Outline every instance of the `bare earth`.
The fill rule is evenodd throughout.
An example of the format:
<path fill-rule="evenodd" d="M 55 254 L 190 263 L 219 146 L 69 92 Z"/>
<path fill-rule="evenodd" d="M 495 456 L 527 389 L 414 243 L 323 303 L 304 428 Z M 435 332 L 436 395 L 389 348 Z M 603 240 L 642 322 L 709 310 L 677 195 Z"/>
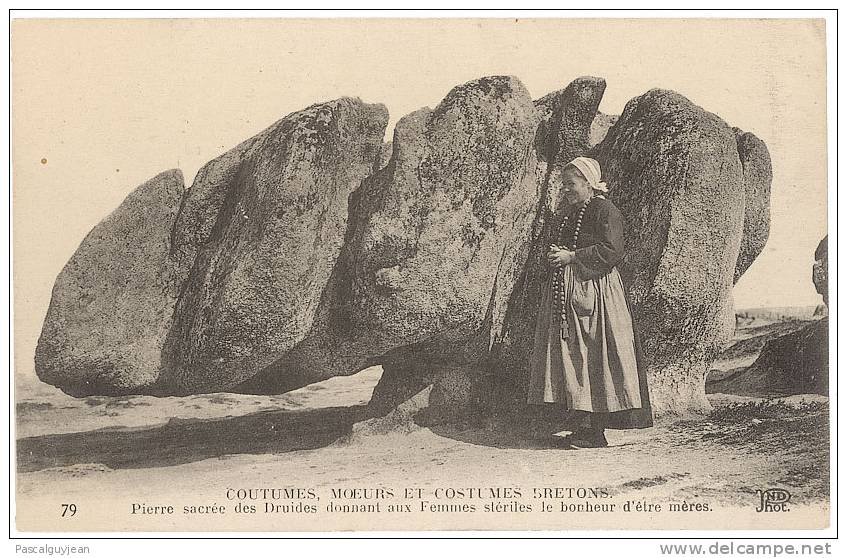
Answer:
<path fill-rule="evenodd" d="M 827 397 L 803 395 L 774 400 L 718 394 L 708 395 L 715 409 L 709 416 L 664 421 L 648 430 L 608 431 L 609 449 L 568 450 L 556 445 L 555 428 L 545 423 L 520 424 L 508 418 L 481 420 L 455 427 L 416 427 L 384 435 L 350 436 L 353 423 L 366 419 L 365 406 L 382 371 L 377 366 L 350 377 L 332 379 L 280 396 L 213 394 L 181 398 L 127 397 L 90 397 L 77 400 L 37 381 L 32 373 L 18 375 L 16 389 L 17 415 L 17 525 L 19 530 L 264 531 L 463 529 L 757 529 L 770 528 L 821 529 L 829 524 L 829 406 Z M 272 501 L 289 507 L 268 513 L 265 500 L 243 500 L 258 507 L 255 514 L 236 513 L 230 489 L 285 488 L 312 489 L 319 499 Z M 757 513 L 760 489 L 783 488 L 791 494 L 790 513 Z M 333 488 L 386 488 L 392 495 L 382 499 L 331 498 Z M 131 514 L 133 504 L 175 506 L 175 514 Z M 327 505 L 373 504 L 379 500 L 380 512 L 327 511 Z M 184 506 L 207 506 L 226 505 L 226 513 L 184 514 Z M 751 358 L 738 347 L 725 356 L 727 370 Z M 475 510 L 424 509 L 431 504 L 473 505 Z M 62 503 L 77 503 L 75 516 L 61 519 Z M 741 330 L 737 339 L 756 349 L 749 331 Z M 488 491 L 497 487 L 516 489 L 520 494 L 502 492 L 495 499 Z M 408 512 L 387 511 L 391 503 L 410 504 Z M 403 499 L 406 489 L 421 489 L 422 498 Z M 464 489 L 465 497 L 446 497 L 445 489 Z M 662 510 L 636 511 L 637 504 L 662 506 Z M 701 509 L 669 512 L 669 504 Z M 304 513 L 303 504 L 316 505 L 317 513 Z M 585 509 L 614 503 L 614 510 Z M 558 499 L 544 488 L 560 488 Z"/>

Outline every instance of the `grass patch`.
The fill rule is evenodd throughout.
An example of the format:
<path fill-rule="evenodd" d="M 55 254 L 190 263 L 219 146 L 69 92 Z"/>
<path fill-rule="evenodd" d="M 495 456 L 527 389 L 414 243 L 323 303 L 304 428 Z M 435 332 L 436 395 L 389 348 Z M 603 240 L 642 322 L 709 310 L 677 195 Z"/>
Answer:
<path fill-rule="evenodd" d="M 626 489 L 642 489 L 665 484 L 671 480 L 675 480 L 687 477 L 689 473 L 673 473 L 666 476 L 659 476 L 647 478 L 648 477 L 642 477 L 638 479 L 626 482 L 621 485 L 621 488 Z"/>
<path fill-rule="evenodd" d="M 715 409 L 702 420 L 692 421 L 683 421 L 677 424 L 677 430 L 691 434 L 697 434 L 703 439 L 726 445 L 752 445 L 763 452 L 777 447 L 785 451 L 795 451 L 799 448 L 821 448 L 829 449 L 829 403 L 816 401 L 789 404 L 780 399 L 754 402 L 736 403 Z"/>
<path fill-rule="evenodd" d="M 788 419 L 820 414 L 828 415 L 829 403 L 820 401 L 802 402 L 790 404 L 781 399 L 765 400 L 753 402 L 733 403 L 714 409 L 708 416 L 707 420 L 717 423 L 733 423 L 756 419 L 761 420 Z"/>
<path fill-rule="evenodd" d="M 829 433 L 829 403 L 820 401 L 789 403 L 779 399 L 773 400 L 732 404 L 716 409 L 701 420 L 695 421 L 680 421 L 670 428 L 678 437 L 679 445 L 694 446 L 706 442 L 720 445 L 740 451 L 761 455 L 769 455 L 783 463 L 784 471 L 775 481 L 784 486 L 803 489 L 807 496 L 827 497 L 829 493 L 829 456 L 830 452 Z"/>

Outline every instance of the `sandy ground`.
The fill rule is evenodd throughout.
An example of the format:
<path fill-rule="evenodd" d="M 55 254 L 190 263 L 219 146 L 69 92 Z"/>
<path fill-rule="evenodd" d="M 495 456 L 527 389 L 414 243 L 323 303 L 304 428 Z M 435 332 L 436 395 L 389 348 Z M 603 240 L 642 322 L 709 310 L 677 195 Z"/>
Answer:
<path fill-rule="evenodd" d="M 515 422 L 511 417 L 490 418 L 455 427 L 413 427 L 411 431 L 362 437 L 349 437 L 353 424 L 366 418 L 365 406 L 382 370 L 377 366 L 350 377 L 336 378 L 279 396 L 213 394 L 181 398 L 125 397 L 72 398 L 24 373 L 17 377 L 17 528 L 28 531 L 80 530 L 191 531 L 305 531 L 343 529 L 653 529 L 692 528 L 703 529 L 824 528 L 829 524 L 829 405 L 826 397 L 801 395 L 777 400 L 710 394 L 715 410 L 708 416 L 662 421 L 652 429 L 608 432 L 610 448 L 574 450 L 557 445 L 556 424 Z M 791 494 L 790 513 L 755 512 L 761 501 L 758 489 L 784 489 Z M 265 498 L 237 497 L 237 489 L 301 488 L 300 500 L 288 494 Z M 333 495 L 333 489 L 383 489 L 382 498 L 350 498 L 351 494 Z M 174 514 L 132 514 L 133 505 L 174 507 Z M 734 365 L 750 356 L 737 349 L 726 358 Z M 61 518 L 62 504 L 75 503 L 75 516 Z M 237 513 L 238 504 L 256 506 L 256 513 Z M 701 508 L 693 511 L 670 510 L 671 505 Z M 225 513 L 213 513 L 213 505 L 226 506 Z M 353 506 L 380 505 L 366 512 Z"/>

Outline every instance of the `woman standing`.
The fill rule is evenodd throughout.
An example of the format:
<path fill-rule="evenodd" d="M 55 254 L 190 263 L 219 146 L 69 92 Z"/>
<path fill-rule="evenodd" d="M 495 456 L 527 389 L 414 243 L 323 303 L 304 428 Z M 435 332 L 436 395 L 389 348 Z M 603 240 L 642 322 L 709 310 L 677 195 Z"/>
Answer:
<path fill-rule="evenodd" d="M 565 439 L 574 447 L 604 447 L 608 445 L 604 432 L 605 428 L 643 428 L 652 426 L 652 417 L 639 343 L 635 334 L 627 296 L 616 266 L 624 255 L 623 217 L 612 202 L 605 198 L 606 186 L 601 180 L 600 164 L 594 159 L 578 157 L 552 176 L 561 175 L 563 195 L 568 205 L 560 200 L 554 223 L 557 232 L 556 243 L 550 246 L 547 256 L 550 265 L 539 311 L 531 360 L 528 402 L 532 404 L 555 403 L 563 405 L 567 410 L 580 412 L 584 423 Z"/>

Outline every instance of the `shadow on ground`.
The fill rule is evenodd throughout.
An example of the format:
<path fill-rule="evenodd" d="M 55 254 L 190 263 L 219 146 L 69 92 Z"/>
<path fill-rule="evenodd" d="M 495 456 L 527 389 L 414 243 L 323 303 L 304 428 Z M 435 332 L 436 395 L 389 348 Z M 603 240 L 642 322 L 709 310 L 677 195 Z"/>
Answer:
<path fill-rule="evenodd" d="M 17 457 L 18 473 L 31 472 L 53 467 L 64 467 L 78 464 L 101 463 L 113 469 L 126 469 L 171 466 L 232 454 L 274 454 L 321 448 L 350 433 L 354 423 L 370 417 L 366 405 L 346 407 L 335 407 L 297 411 L 266 411 L 243 416 L 218 419 L 171 419 L 167 424 L 154 428 L 132 429 L 108 429 L 22 438 L 17 441 Z"/>
<path fill-rule="evenodd" d="M 579 419 L 564 414 L 558 409 L 550 407 L 533 408 L 529 406 L 522 411 L 496 412 L 486 417 L 472 417 L 460 422 L 430 423 L 427 417 L 417 421 L 419 425 L 427 427 L 437 435 L 474 445 L 492 447 L 503 449 L 569 449 L 564 442 L 564 434 L 574 430 Z"/>
<path fill-rule="evenodd" d="M 229 455 L 250 454 L 275 454 L 322 448 L 351 434 L 354 423 L 373 417 L 373 412 L 365 405 L 304 410 L 264 411 L 242 416 L 211 419 L 173 419 L 158 427 L 106 429 L 29 437 L 17 440 L 18 472 L 24 473 L 83 464 L 100 463 L 112 469 L 130 469 L 172 466 Z M 536 413 L 529 416 L 499 415 L 471 418 L 469 422 L 428 426 L 437 435 L 476 445 L 502 448 L 547 449 L 563 446 L 562 438 L 553 435 L 568 428 L 562 417 L 546 413 Z"/>

